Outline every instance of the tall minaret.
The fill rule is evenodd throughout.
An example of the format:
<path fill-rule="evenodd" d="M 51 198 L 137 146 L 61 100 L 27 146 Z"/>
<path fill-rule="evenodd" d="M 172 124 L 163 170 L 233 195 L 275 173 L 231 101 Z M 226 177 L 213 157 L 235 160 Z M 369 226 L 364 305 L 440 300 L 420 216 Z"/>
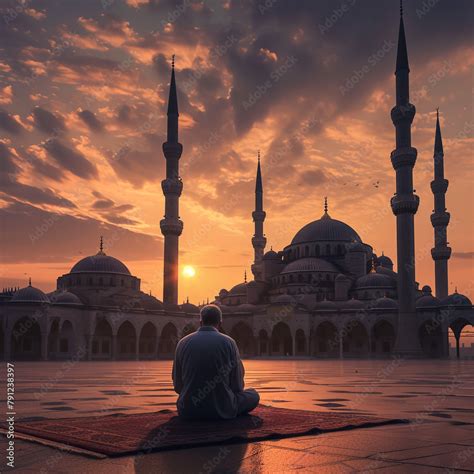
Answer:
<path fill-rule="evenodd" d="M 182 146 L 178 141 L 178 107 L 174 65 L 174 56 L 173 56 L 167 116 L 167 141 L 163 143 L 163 151 L 166 161 L 166 178 L 162 182 L 162 188 L 165 199 L 165 216 L 160 222 L 161 231 L 164 236 L 164 266 L 163 299 L 164 303 L 176 305 L 178 300 L 178 269 L 179 237 L 182 233 L 183 223 L 179 217 L 179 198 L 182 192 L 183 184 L 179 174 L 179 162 L 182 152 Z"/>
<path fill-rule="evenodd" d="M 417 156 L 417 150 L 411 146 L 411 125 L 416 112 L 415 106 L 409 102 L 409 66 L 403 18 L 402 3 L 400 9 L 400 20 L 396 67 L 396 105 L 391 111 L 391 118 L 396 130 L 396 148 L 391 154 L 391 161 L 396 173 L 396 192 L 391 201 L 392 211 L 396 217 L 397 229 L 397 261 L 398 283 L 399 318 L 395 352 L 408 357 L 416 357 L 421 355 L 418 333 L 415 304 L 415 254 L 414 231 L 414 215 L 417 211 L 419 204 L 419 197 L 414 194 L 413 183 L 413 170 Z"/>
<path fill-rule="evenodd" d="M 262 274 L 261 267 L 261 263 L 263 256 L 266 243 L 266 239 L 263 232 L 263 225 L 266 215 L 263 209 L 263 190 L 260 161 L 260 152 L 258 152 L 258 158 L 255 193 L 255 209 L 252 214 L 255 228 L 254 235 L 252 238 L 252 245 L 254 249 L 254 263 L 251 268 L 254 275 L 255 280 L 261 280 Z"/>
<path fill-rule="evenodd" d="M 434 228 L 434 246 L 431 250 L 432 257 L 435 262 L 435 276 L 436 296 L 441 299 L 448 297 L 448 260 L 451 255 L 451 249 L 447 244 L 447 229 L 450 219 L 450 214 L 446 211 L 445 202 L 445 195 L 449 184 L 448 180 L 444 178 L 444 154 L 439 119 L 439 110 L 437 110 L 437 117 L 434 150 L 434 179 L 431 183 L 431 187 L 434 197 L 434 210 L 431 216 L 431 221 Z"/>

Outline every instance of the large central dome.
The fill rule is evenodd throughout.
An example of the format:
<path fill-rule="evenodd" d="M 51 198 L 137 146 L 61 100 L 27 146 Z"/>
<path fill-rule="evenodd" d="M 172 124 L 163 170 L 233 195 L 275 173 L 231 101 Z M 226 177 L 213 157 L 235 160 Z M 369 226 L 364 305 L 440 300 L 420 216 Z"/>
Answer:
<path fill-rule="evenodd" d="M 308 242 L 323 241 L 361 242 L 361 239 L 355 230 L 348 225 L 341 221 L 331 218 L 326 211 L 325 214 L 319 219 L 309 223 L 299 230 L 292 240 L 291 245 Z"/>
<path fill-rule="evenodd" d="M 131 275 L 129 270 L 123 262 L 113 257 L 107 255 L 101 251 L 98 254 L 86 257 L 82 259 L 73 266 L 70 273 L 113 273 Z"/>

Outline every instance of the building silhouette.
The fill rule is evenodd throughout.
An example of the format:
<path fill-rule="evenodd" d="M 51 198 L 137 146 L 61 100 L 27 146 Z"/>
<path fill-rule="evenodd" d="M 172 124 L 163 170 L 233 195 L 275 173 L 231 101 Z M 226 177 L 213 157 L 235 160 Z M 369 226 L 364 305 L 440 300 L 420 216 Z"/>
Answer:
<path fill-rule="evenodd" d="M 382 357 L 449 357 L 448 330 L 452 328 L 459 352 L 461 330 L 474 322 L 474 310 L 470 299 L 456 291 L 448 295 L 448 261 L 451 251 L 447 241 L 447 228 L 450 216 L 446 210 L 445 199 L 448 183 L 444 176 L 444 156 L 438 112 L 435 131 L 433 192 L 435 209 L 430 219 L 435 230 L 432 254 L 435 265 L 436 296 L 428 285 L 421 288 L 415 277 L 415 215 L 420 201 L 413 188 L 413 174 L 417 153 L 411 142 L 411 127 L 416 110 L 409 100 L 409 65 L 403 18 L 401 14 L 396 63 L 396 103 L 390 113 L 396 134 L 396 147 L 390 156 L 396 175 L 396 192 L 390 203 L 397 222 L 397 273 L 391 257 L 376 254 L 370 244 L 363 242 L 355 229 L 332 216 L 326 198 L 321 216 L 298 230 L 289 244 L 280 250 L 266 251 L 263 167 L 258 156 L 256 175 L 254 221 L 252 280 L 239 283 L 229 289 L 221 289 L 214 301 L 224 312 L 223 331 L 235 339 L 243 356 L 308 356 L 321 358 Z M 106 253 L 101 239 L 97 254 L 83 258 L 57 280 L 57 289 L 48 295 L 31 284 L 20 289 L 6 288 L 0 295 L 0 352 L 6 360 L 75 358 L 88 360 L 153 359 L 172 356 L 177 340 L 199 327 L 199 307 L 188 302 L 178 305 L 178 270 L 179 238 L 184 227 L 179 215 L 179 198 L 184 188 L 178 170 L 183 148 L 178 139 L 178 99 L 173 58 L 168 106 L 167 141 L 162 145 L 166 163 L 166 178 L 161 182 L 165 201 L 165 215 L 159 224 L 164 238 L 164 277 L 163 302 L 140 290 L 140 279 L 133 275 L 124 263 Z"/>

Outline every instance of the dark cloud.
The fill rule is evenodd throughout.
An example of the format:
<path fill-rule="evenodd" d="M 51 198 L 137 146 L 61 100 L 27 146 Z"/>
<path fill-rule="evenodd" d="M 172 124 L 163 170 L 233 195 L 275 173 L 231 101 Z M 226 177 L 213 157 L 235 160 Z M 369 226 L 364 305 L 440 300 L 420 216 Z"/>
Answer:
<path fill-rule="evenodd" d="M 41 107 L 38 106 L 33 109 L 33 116 L 35 125 L 37 129 L 45 133 L 49 134 L 56 135 L 65 131 L 66 127 L 63 118 Z"/>
<path fill-rule="evenodd" d="M 14 135 L 20 134 L 23 130 L 22 125 L 10 114 L 6 111 L 0 108 L 0 127 L 6 131 Z"/>
<path fill-rule="evenodd" d="M 104 129 L 104 125 L 103 124 L 96 116 L 92 111 L 88 110 L 82 110 L 77 112 L 77 114 L 82 121 L 88 126 L 91 131 L 96 132 L 100 132 Z"/>
<path fill-rule="evenodd" d="M 2 232 L 0 232 L 0 247 L 8 248 L 8 252 L 2 252 L 2 261 L 6 263 L 58 261 L 71 261 L 71 267 L 75 260 L 74 256 L 79 254 L 83 256 L 96 254 L 99 236 L 103 235 L 105 240 L 107 253 L 121 259 L 125 262 L 129 261 L 147 259 L 159 259 L 162 254 L 162 240 L 155 237 L 127 230 L 115 225 L 102 222 L 85 216 L 77 217 L 70 214 L 63 214 L 48 212 L 29 205 L 11 201 L 9 205 L 0 209 L 0 220 L 2 224 Z"/>
<path fill-rule="evenodd" d="M 81 178 L 86 179 L 97 177 L 98 173 L 96 166 L 85 158 L 86 157 L 80 152 L 68 146 L 58 139 L 57 138 L 53 138 L 46 141 L 43 146 L 47 151 L 56 161 L 60 166 Z"/>
<path fill-rule="evenodd" d="M 99 210 L 109 209 L 113 207 L 114 205 L 114 201 L 109 199 L 99 199 L 94 202 L 92 206 L 94 209 Z"/>
<path fill-rule="evenodd" d="M 308 170 L 303 172 L 299 176 L 299 181 L 301 185 L 308 186 L 317 186 L 327 181 L 327 177 L 322 170 Z"/>
<path fill-rule="evenodd" d="M 453 252 L 453 255 L 452 253 L 453 258 L 462 259 L 473 259 L 474 257 L 474 252 Z"/>
<path fill-rule="evenodd" d="M 4 196 L 13 197 L 34 204 L 44 204 L 67 208 L 76 208 L 75 204 L 69 200 L 63 197 L 51 189 L 47 188 L 41 188 L 21 183 L 18 176 L 19 168 L 15 162 L 15 158 L 10 149 L 4 143 L 0 142 L 0 193 Z"/>
<path fill-rule="evenodd" d="M 56 61 L 60 63 L 73 69 L 86 71 L 90 69 L 113 70 L 119 67 L 119 62 L 111 59 L 94 56 L 86 55 L 81 55 L 68 52 L 68 54 L 64 54 L 60 56 Z"/>

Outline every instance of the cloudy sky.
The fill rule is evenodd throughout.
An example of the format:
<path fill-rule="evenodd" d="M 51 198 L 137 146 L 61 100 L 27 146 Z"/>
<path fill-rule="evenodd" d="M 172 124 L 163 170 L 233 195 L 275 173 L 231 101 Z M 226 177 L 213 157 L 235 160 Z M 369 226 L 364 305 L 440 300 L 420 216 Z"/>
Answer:
<path fill-rule="evenodd" d="M 105 235 L 106 252 L 123 260 L 142 281 L 142 288 L 162 298 L 162 238 L 158 226 L 165 206 L 160 184 L 165 172 L 161 145 L 165 138 L 165 116 L 171 55 L 175 53 L 182 143 L 181 174 L 185 185 L 180 206 L 185 228 L 181 239 L 181 263 L 195 266 L 197 273 L 195 280 L 181 279 L 180 296 L 197 302 L 243 280 L 244 270 L 251 271 L 253 226 L 251 218 L 257 150 L 261 149 L 268 248 L 281 249 L 304 224 L 321 216 L 324 196 L 328 196 L 331 216 L 349 223 L 377 251 L 396 258 L 395 219 L 388 204 L 396 186 L 389 156 L 394 146 L 394 129 L 389 116 L 394 102 L 394 72 L 399 5 L 397 0 L 288 1 L 278 0 L 195 1 L 191 0 L 131 0 L 31 1 L 0 0 L 0 194 L 2 266 L 1 285 L 24 285 L 30 275 L 35 286 L 52 291 L 57 276 L 68 271 L 77 259 L 97 252 L 99 235 Z M 474 63 L 472 25 L 474 4 L 470 0 L 405 1 L 405 19 L 411 71 L 411 99 L 418 108 L 413 127 L 413 144 L 419 150 L 414 183 L 422 201 L 416 219 L 417 279 L 423 284 L 433 284 L 433 264 L 430 254 L 434 236 L 429 217 L 434 204 L 430 189 L 436 107 L 440 107 L 446 175 L 450 182 L 446 203 L 452 218 L 447 236 L 455 254 L 450 261 L 450 286 L 473 297 L 473 151 L 472 68 Z"/>

